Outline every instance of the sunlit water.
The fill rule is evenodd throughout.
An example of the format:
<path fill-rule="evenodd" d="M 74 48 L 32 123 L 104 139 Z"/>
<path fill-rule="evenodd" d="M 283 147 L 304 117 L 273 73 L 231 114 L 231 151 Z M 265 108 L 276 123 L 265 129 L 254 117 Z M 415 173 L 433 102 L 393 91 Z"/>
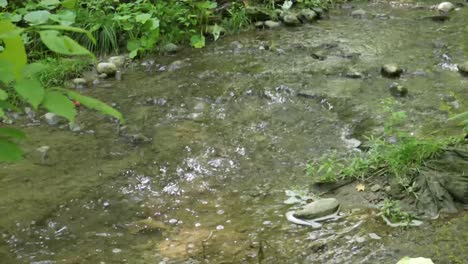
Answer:
<path fill-rule="evenodd" d="M 435 263 L 467 263 L 467 217 L 462 213 L 451 218 L 429 223 L 418 229 L 388 229 L 366 204 L 340 193 L 344 217 L 317 230 L 288 223 L 283 215 L 292 206 L 284 204 L 286 190 L 294 189 L 309 190 L 311 180 L 304 172 L 307 162 L 331 151 L 350 152 L 350 139 L 382 134 L 382 123 L 388 118 L 382 102 L 392 98 L 387 88 L 395 80 L 409 88 L 409 97 L 396 100 L 395 109 L 407 111 L 409 120 L 407 128 L 417 134 L 453 134 L 460 130 L 445 121 L 449 114 L 467 110 L 468 80 L 452 69 L 453 65 L 468 59 L 462 45 L 468 45 L 467 31 L 468 7 L 453 13 L 449 22 L 439 23 L 423 18 L 435 14 L 432 10 L 412 8 L 414 3 L 400 6 L 381 3 L 360 6 L 369 14 L 367 19 L 353 19 L 348 9 L 334 10 L 329 19 L 297 28 L 283 28 L 273 31 L 258 31 L 227 37 L 201 50 L 187 49 L 174 56 L 158 57 L 146 66 L 133 65 L 120 83 L 110 82 L 84 92 L 115 104 L 128 120 L 124 128 L 107 118 L 82 108 L 78 121 L 82 128 L 80 133 L 69 132 L 69 128 L 25 127 L 29 137 L 23 146 L 28 152 L 26 160 L 17 164 L 0 165 L 0 230 L 4 241 L 0 246 L 0 263 L 231 263 L 394 263 L 404 255 L 431 257 Z M 400 80 L 383 79 L 379 73 L 381 65 L 388 62 L 398 63 L 407 70 Z M 44 145 L 51 146 L 47 158 L 44 162 L 34 149 Z M 361 72 L 364 78 L 348 79 L 345 74 L 353 70 Z M 181 68 L 171 70 L 170 64 L 177 59 Z M 370 232 L 381 236 L 380 241 L 369 237 Z M 317 51 L 325 56 L 324 60 L 315 59 Z"/>

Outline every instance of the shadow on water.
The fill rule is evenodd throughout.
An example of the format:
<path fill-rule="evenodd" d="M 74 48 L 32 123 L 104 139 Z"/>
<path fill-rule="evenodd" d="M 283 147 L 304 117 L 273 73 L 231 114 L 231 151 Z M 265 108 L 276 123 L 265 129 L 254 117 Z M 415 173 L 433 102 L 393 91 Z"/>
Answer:
<path fill-rule="evenodd" d="M 0 226 L 4 241 L 0 246 L 3 263 L 154 263 L 304 263 L 393 263 L 404 255 L 431 257 L 437 263 L 461 263 L 466 260 L 467 236 L 466 214 L 457 215 L 451 220 L 434 221 L 418 229 L 395 230 L 386 228 L 374 210 L 346 196 L 337 199 L 349 200 L 343 211 L 346 216 L 338 221 L 325 224 L 322 229 L 314 230 L 289 224 L 283 217 L 289 206 L 283 204 L 286 189 L 309 189 L 310 181 L 303 172 L 307 162 L 331 151 L 350 152 L 345 140 L 381 133 L 385 116 L 381 101 L 391 97 L 387 87 L 394 81 L 380 76 L 380 65 L 392 61 L 403 66 L 407 72 L 397 81 L 409 88 L 409 97 L 396 99 L 396 106 L 410 117 L 408 128 L 418 133 L 448 134 L 445 121 L 450 113 L 466 110 L 468 80 L 450 69 L 450 64 L 468 60 L 460 45 L 468 42 L 467 35 L 462 33 L 467 15 L 466 8 L 454 13 L 451 20 L 441 23 L 420 19 L 434 11 L 407 6 L 395 7 L 382 3 L 362 6 L 370 15 L 365 19 L 352 18 L 347 9 L 332 11 L 330 19 L 293 29 L 283 28 L 273 31 L 258 31 L 227 37 L 202 50 L 185 50 L 175 56 L 157 58 L 152 67 L 134 66 L 120 83 L 109 83 L 86 92 L 115 105 L 126 115 L 129 124 L 120 128 L 106 117 L 81 109 L 78 121 L 84 130 L 74 134 L 66 129 L 42 126 L 25 129 L 30 137 L 24 147 L 28 150 L 27 159 L 17 164 L 1 164 L 0 205 L 2 212 Z M 51 146 L 47 161 L 41 160 L 34 149 L 44 145 Z"/>

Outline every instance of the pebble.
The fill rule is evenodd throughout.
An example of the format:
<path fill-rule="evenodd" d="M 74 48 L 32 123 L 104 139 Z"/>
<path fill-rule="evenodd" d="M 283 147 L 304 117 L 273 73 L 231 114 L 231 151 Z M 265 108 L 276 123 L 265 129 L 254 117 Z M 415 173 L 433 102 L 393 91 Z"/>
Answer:
<path fill-rule="evenodd" d="M 111 252 L 116 253 L 120 253 L 122 250 L 118 248 L 115 248 L 111 250 L 113 251 Z"/>
<path fill-rule="evenodd" d="M 381 237 L 374 233 L 370 233 L 368 234 L 370 238 L 376 240 L 380 240 L 381 238 Z"/>
<path fill-rule="evenodd" d="M 375 184 L 370 188 L 372 192 L 376 192 L 380 190 L 381 188 L 381 186 L 379 184 Z"/>
<path fill-rule="evenodd" d="M 224 226 L 223 225 L 219 225 L 215 228 L 218 230 L 223 230 L 224 228 Z"/>
<path fill-rule="evenodd" d="M 45 121 L 46 119 L 47 124 L 53 126 L 58 124 L 60 120 L 58 116 L 56 114 L 52 113 L 49 112 L 44 115 Z"/>
<path fill-rule="evenodd" d="M 356 242 L 361 243 L 365 242 L 365 238 L 363 237 L 356 237 L 355 240 Z"/>
<path fill-rule="evenodd" d="M 176 219 L 170 219 L 169 222 L 171 224 L 175 224 L 179 221 Z"/>

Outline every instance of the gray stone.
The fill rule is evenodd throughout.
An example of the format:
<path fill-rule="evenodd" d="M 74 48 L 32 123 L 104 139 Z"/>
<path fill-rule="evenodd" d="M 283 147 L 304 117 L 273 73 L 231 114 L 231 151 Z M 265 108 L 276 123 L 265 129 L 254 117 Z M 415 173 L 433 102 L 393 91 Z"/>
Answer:
<path fill-rule="evenodd" d="M 72 83 L 76 86 L 81 85 L 83 86 L 87 84 L 87 83 L 86 79 L 82 78 L 76 78 L 72 80 Z"/>
<path fill-rule="evenodd" d="M 117 70 L 117 68 L 115 64 L 108 62 L 102 62 L 98 64 L 96 70 L 97 68 L 97 72 L 100 74 L 104 73 L 108 75 L 114 75 Z"/>
<path fill-rule="evenodd" d="M 370 238 L 376 240 L 380 240 L 381 238 L 381 237 L 374 233 L 370 233 L 368 234 Z"/>
<path fill-rule="evenodd" d="M 393 96 L 398 97 L 403 97 L 407 95 L 408 93 L 408 89 L 402 85 L 401 85 L 397 83 L 392 83 L 389 87 L 390 92 Z"/>
<path fill-rule="evenodd" d="M 466 75 L 468 76 L 468 61 L 457 65 L 458 70 L 461 74 Z"/>
<path fill-rule="evenodd" d="M 25 113 L 29 119 L 34 119 L 36 115 L 36 113 L 32 110 L 33 109 L 29 107 L 25 107 L 24 110 Z"/>
<path fill-rule="evenodd" d="M 361 9 L 356 9 L 358 10 L 354 10 L 351 14 L 352 17 L 357 18 L 364 18 L 366 16 L 366 12 L 365 11 Z"/>
<path fill-rule="evenodd" d="M 286 26 L 299 26 L 301 23 L 297 15 L 293 13 L 288 13 L 290 14 L 286 14 L 283 18 L 283 21 Z"/>
<path fill-rule="evenodd" d="M 294 213 L 294 217 L 302 219 L 313 219 L 326 216 L 334 213 L 338 210 L 339 206 L 338 200 L 334 198 L 323 198 L 325 199 L 320 199 L 306 205 L 300 210 L 299 210 Z"/>
<path fill-rule="evenodd" d="M 304 9 L 300 11 L 299 16 L 302 21 L 307 22 L 313 22 L 318 19 L 318 17 L 317 13 L 312 10 L 308 9 Z"/>
<path fill-rule="evenodd" d="M 384 191 L 387 193 L 390 193 L 392 189 L 390 185 L 384 187 Z"/>
<path fill-rule="evenodd" d="M 244 48 L 243 47 L 243 45 L 238 41 L 234 41 L 230 43 L 230 47 L 237 50 L 240 49 Z"/>
<path fill-rule="evenodd" d="M 318 19 L 320 19 L 324 18 L 325 14 L 325 10 L 322 8 L 318 7 L 315 7 L 311 8 L 312 10 L 313 11 L 317 14 Z"/>
<path fill-rule="evenodd" d="M 382 66 L 381 70 L 381 74 L 386 77 L 392 78 L 396 78 L 400 76 L 402 74 L 403 70 L 398 65 L 394 63 L 389 63 L 391 64 L 386 64 Z"/>
<path fill-rule="evenodd" d="M 358 236 L 358 237 L 355 238 L 355 240 L 356 242 L 361 243 L 365 242 L 366 239 L 363 237 Z"/>
<path fill-rule="evenodd" d="M 181 60 L 177 60 L 173 62 L 168 66 L 168 71 L 174 71 L 182 68 L 186 66 L 188 64 Z"/>
<path fill-rule="evenodd" d="M 101 73 L 103 74 L 99 74 L 98 76 L 100 79 L 104 79 L 108 77 L 109 76 L 105 73 Z"/>
<path fill-rule="evenodd" d="M 268 20 L 264 22 L 266 28 L 271 29 L 272 29 L 280 27 L 281 24 L 278 22 L 270 20 Z"/>
<path fill-rule="evenodd" d="M 381 186 L 379 184 L 375 184 L 369 189 L 373 192 L 376 192 L 380 190 L 381 190 Z"/>
<path fill-rule="evenodd" d="M 447 13 L 455 9 L 455 5 L 450 2 L 444 2 L 440 3 L 437 7 L 437 10 L 441 13 Z"/>
<path fill-rule="evenodd" d="M 69 129 L 73 132 L 80 132 L 82 130 L 80 126 L 76 123 L 69 123 Z"/>
<path fill-rule="evenodd" d="M 176 44 L 172 43 L 170 43 L 166 44 L 163 48 L 164 52 L 166 52 L 172 54 L 176 53 L 179 49 L 179 48 Z"/>
<path fill-rule="evenodd" d="M 120 68 L 124 66 L 126 61 L 126 56 L 122 56 L 122 55 L 120 56 L 113 56 L 108 59 L 108 62 L 113 64 L 117 67 Z"/>
<path fill-rule="evenodd" d="M 363 74 L 360 72 L 354 69 L 350 69 L 346 72 L 345 76 L 349 78 L 356 79 L 363 78 Z"/>
<path fill-rule="evenodd" d="M 47 124 L 52 126 L 56 125 L 60 122 L 60 118 L 56 114 L 48 112 L 48 113 L 45 114 L 44 117 L 47 123 Z"/>
<path fill-rule="evenodd" d="M 263 29 L 262 28 L 264 27 L 265 23 L 262 21 L 258 21 L 254 23 L 255 28 Z"/>

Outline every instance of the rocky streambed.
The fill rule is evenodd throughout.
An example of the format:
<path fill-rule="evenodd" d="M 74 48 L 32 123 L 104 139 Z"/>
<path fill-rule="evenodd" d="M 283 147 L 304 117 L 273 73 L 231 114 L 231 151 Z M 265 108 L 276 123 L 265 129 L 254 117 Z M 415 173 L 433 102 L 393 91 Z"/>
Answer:
<path fill-rule="evenodd" d="M 271 30 L 262 29 L 221 39 L 202 50 L 184 49 L 173 54 L 129 65 L 119 82 L 105 79 L 80 91 L 100 98 L 118 108 L 127 118 L 125 127 L 98 114 L 79 107 L 78 130 L 60 122 L 47 124 L 41 114 L 18 117 L 13 125 L 21 126 L 30 135 L 24 144 L 27 159 L 17 164 L 1 164 L 0 177 L 0 225 L 3 241 L 0 245 L 1 263 L 395 263 L 405 255 L 429 257 L 436 263 L 466 263 L 468 229 L 466 211 L 459 207 L 458 213 L 446 214 L 412 228 L 390 228 L 379 216 L 375 205 L 385 197 L 388 188 L 384 185 L 358 192 L 352 183 L 324 196 L 336 198 L 341 205 L 338 219 L 322 222 L 319 228 L 300 226 L 287 221 L 285 213 L 293 209 L 286 201 L 290 192 L 310 194 L 311 180 L 305 173 L 306 163 L 332 151 L 343 153 L 353 152 L 367 136 L 382 134 L 387 118 L 389 101 L 393 110 L 406 112 L 408 117 L 405 128 L 417 135 L 456 135 L 461 129 L 446 121 L 449 115 L 467 110 L 468 78 L 459 73 L 459 65 L 468 60 L 466 53 L 468 8 L 460 7 L 441 22 L 425 18 L 440 14 L 431 8 L 436 2 L 380 1 L 363 4 L 351 3 L 330 12 L 329 18 L 295 27 L 276 27 Z M 382 76 L 382 66 L 396 64 L 398 76 Z"/>

